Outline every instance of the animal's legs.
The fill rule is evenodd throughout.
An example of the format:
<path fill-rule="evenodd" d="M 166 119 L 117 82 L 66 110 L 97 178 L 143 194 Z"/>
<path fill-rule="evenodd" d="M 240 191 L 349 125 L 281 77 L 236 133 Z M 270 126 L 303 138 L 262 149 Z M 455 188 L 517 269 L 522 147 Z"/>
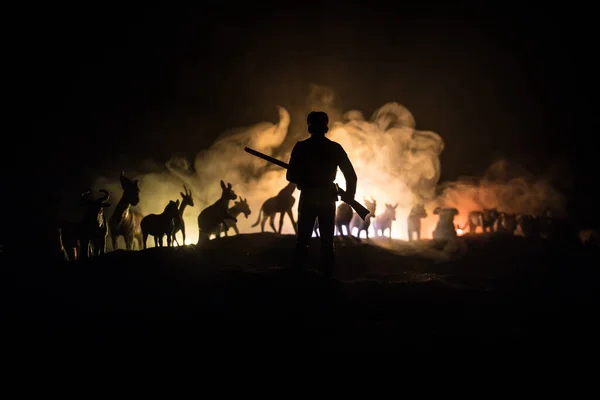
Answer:
<path fill-rule="evenodd" d="M 268 216 L 265 212 L 263 215 L 263 219 L 261 221 L 261 232 L 264 232 L 265 228 L 265 224 L 268 217 Z M 274 227 L 273 229 L 275 230 Z"/>
<path fill-rule="evenodd" d="M 286 211 L 290 219 L 295 233 L 297 234 L 298 230 L 296 221 L 294 219 L 292 210 L 291 208 Z M 282 217 L 283 219 L 283 216 Z"/>
<path fill-rule="evenodd" d="M 275 227 L 274 220 L 276 214 L 274 213 L 269 216 L 269 223 L 274 232 L 277 233 L 277 231 Z"/>
<path fill-rule="evenodd" d="M 132 250 L 132 246 L 133 238 L 132 236 L 125 236 L 126 249 L 128 250 Z"/>
<path fill-rule="evenodd" d="M 239 236 L 239 230 L 236 224 L 235 223 L 232 227 L 234 230 L 237 236 L 238 234 Z"/>
<path fill-rule="evenodd" d="M 280 212 L 279 215 L 280 215 L 279 222 L 279 226 L 278 233 L 281 234 L 283 225 L 284 218 L 285 214 L 284 212 Z"/>

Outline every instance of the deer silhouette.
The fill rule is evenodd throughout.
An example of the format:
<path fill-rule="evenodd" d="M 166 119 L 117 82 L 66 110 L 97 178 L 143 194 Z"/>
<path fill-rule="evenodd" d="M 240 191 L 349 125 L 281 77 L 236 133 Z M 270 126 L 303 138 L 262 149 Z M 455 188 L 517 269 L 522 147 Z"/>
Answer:
<path fill-rule="evenodd" d="M 163 236 L 167 236 L 167 247 L 172 247 L 172 239 L 174 235 L 175 224 L 175 220 L 179 215 L 179 199 L 176 201 L 169 201 L 169 202 L 161 214 L 149 214 L 143 218 L 140 225 L 141 227 L 143 238 L 143 248 L 147 249 L 147 239 L 148 235 L 152 235 L 154 237 L 155 247 L 163 247 Z"/>
<path fill-rule="evenodd" d="M 182 199 L 179 207 L 177 219 L 176 217 L 175 221 L 175 225 L 173 233 L 173 239 L 175 243 L 179 246 L 179 242 L 177 240 L 176 235 L 180 230 L 182 233 L 182 245 L 185 245 L 186 236 L 185 225 L 183 217 L 183 214 L 187 206 L 194 207 L 194 203 L 191 191 L 190 192 L 184 184 L 183 186 L 185 192 L 180 192 Z"/>
<path fill-rule="evenodd" d="M 82 193 L 80 199 L 81 203 L 86 209 L 85 215 L 82 221 L 79 225 L 79 234 L 80 254 L 82 258 L 88 258 L 90 255 L 97 256 L 105 254 L 106 244 L 106 240 L 108 233 L 104 209 L 112 205 L 106 201 L 109 199 L 109 193 L 105 190 L 99 190 L 103 193 L 103 197 L 96 199 L 89 198 L 90 191 Z"/>
<path fill-rule="evenodd" d="M 133 212 L 129 207 L 138 205 L 140 200 L 140 194 L 139 179 L 132 180 L 126 177 L 122 171 L 120 177 L 120 181 L 123 191 L 123 195 L 117 204 L 113 213 L 109 221 L 109 229 L 113 246 L 113 250 L 117 250 L 117 241 L 120 236 L 124 238 L 127 250 L 132 250 L 134 239 L 137 239 L 140 249 L 142 246 L 142 237 L 140 223 L 142 218 L 140 214 Z"/>
<path fill-rule="evenodd" d="M 360 238 L 361 231 L 365 231 L 367 240 L 369 237 L 369 229 L 372 220 L 375 216 L 376 208 L 377 205 L 375 199 L 371 198 L 370 202 L 366 197 L 364 198 L 365 206 L 369 211 L 369 213 L 363 222 L 358 214 L 354 213 L 351 220 L 349 225 L 350 229 L 348 232 L 351 233 L 355 227 L 358 229 L 356 236 L 358 238 Z"/>
<path fill-rule="evenodd" d="M 203 210 L 201 212 L 198 217 L 199 236 L 198 243 L 199 245 L 203 241 L 208 239 L 211 234 L 216 232 L 220 229 L 220 225 L 225 223 L 225 221 L 230 220 L 236 223 L 238 219 L 229 214 L 228 209 L 229 201 L 237 199 L 237 196 L 233 190 L 230 182 L 226 185 L 221 179 L 220 183 L 222 191 L 221 197 L 214 203 Z"/>
<path fill-rule="evenodd" d="M 391 240 L 392 234 L 392 224 L 396 219 L 396 210 L 398 203 L 392 206 L 391 204 L 386 203 L 385 206 L 386 207 L 383 213 L 375 218 L 373 224 L 375 236 L 381 237 L 385 236 L 385 230 L 389 230 L 389 237 Z M 381 232 L 381 234 L 378 233 Z"/>
<path fill-rule="evenodd" d="M 240 196 L 240 201 L 235 201 L 233 207 L 229 208 L 228 213 L 236 219 L 240 213 L 244 213 L 246 220 L 251 213 L 251 211 L 247 202 L 247 198 L 241 198 Z M 221 229 L 225 236 L 228 236 L 228 229 L 233 228 L 237 236 L 239 234 L 239 230 L 236 223 L 232 220 L 225 220 L 223 224 L 221 225 Z M 220 232 L 217 232 L 217 236 L 220 236 Z"/>
<path fill-rule="evenodd" d="M 414 238 L 414 234 L 416 234 L 416 239 L 420 241 L 421 235 L 421 219 L 425 218 L 428 216 L 423 204 L 419 203 L 414 205 L 411 209 L 409 214 L 407 218 L 407 222 L 408 240 L 412 242 Z"/>
<path fill-rule="evenodd" d="M 295 232 L 297 233 L 297 225 L 294 219 L 292 209 L 296 200 L 292 195 L 296 188 L 295 183 L 289 183 L 275 196 L 268 199 L 264 202 L 259 212 L 257 221 L 251 227 L 256 227 L 260 221 L 261 227 L 261 232 L 264 232 L 266 220 L 269 219 L 270 225 L 274 232 L 281 234 L 283 223 L 285 213 L 288 215 L 292 223 Z M 274 223 L 274 218 L 277 213 L 280 213 L 279 226 L 279 230 L 276 230 Z"/>

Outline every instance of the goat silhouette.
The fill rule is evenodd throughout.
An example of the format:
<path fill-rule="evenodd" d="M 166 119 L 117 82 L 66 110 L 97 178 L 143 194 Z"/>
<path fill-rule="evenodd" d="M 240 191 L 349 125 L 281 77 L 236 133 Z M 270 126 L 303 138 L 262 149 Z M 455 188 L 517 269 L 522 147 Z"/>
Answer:
<path fill-rule="evenodd" d="M 292 195 L 296 188 L 296 184 L 289 183 L 275 196 L 268 199 L 263 203 L 259 212 L 257 221 L 251 227 L 256 227 L 260 222 L 261 226 L 261 232 L 264 232 L 266 220 L 269 219 L 270 225 L 274 232 L 281 234 L 285 214 L 287 214 L 291 221 L 295 232 L 297 233 L 297 224 L 294 219 L 292 209 L 296 200 Z M 276 230 L 274 223 L 274 218 L 277 213 L 280 213 L 279 226 L 279 230 Z"/>
<path fill-rule="evenodd" d="M 412 242 L 414 238 L 412 234 L 416 234 L 416 239 L 420 241 L 421 235 L 421 219 L 425 218 L 428 216 L 426 211 L 424 205 L 419 203 L 414 205 L 411 209 L 409 214 L 407 218 L 407 222 L 408 240 Z"/>
<path fill-rule="evenodd" d="M 176 235 L 180 230 L 182 233 L 182 245 L 185 245 L 186 236 L 185 225 L 183 217 L 184 211 L 187 206 L 194 207 L 194 203 L 193 199 L 192 194 L 184 184 L 183 187 L 185 192 L 180 192 L 182 199 L 179 208 L 178 215 L 175 220 L 175 225 L 173 233 L 173 239 L 175 243 L 179 246 L 179 242 L 177 240 Z"/>
<path fill-rule="evenodd" d="M 386 207 L 383 213 L 375 218 L 373 224 L 375 236 L 384 237 L 385 235 L 385 231 L 389 229 L 389 237 L 391 240 L 392 234 L 392 224 L 396 219 L 396 210 L 398 203 L 392 206 L 391 204 L 386 203 L 385 206 Z"/>
<path fill-rule="evenodd" d="M 247 198 L 241 198 L 241 196 L 239 201 L 235 201 L 233 207 L 229 208 L 228 213 L 235 218 L 237 218 L 239 214 L 243 213 L 246 219 L 252 213 L 247 202 Z M 228 236 L 228 230 L 232 228 L 237 236 L 239 234 L 239 230 L 236 223 L 232 220 L 228 219 L 221 225 L 221 229 L 225 236 Z M 220 236 L 220 232 L 217 232 L 217 236 Z"/>
<path fill-rule="evenodd" d="M 231 220 L 237 222 L 238 219 L 229 214 L 228 209 L 229 201 L 237 199 L 237 196 L 233 190 L 230 182 L 226 185 L 221 179 L 220 183 L 222 190 L 221 197 L 214 203 L 203 210 L 201 212 L 198 217 L 198 221 L 199 235 L 198 244 L 200 244 L 204 241 L 209 239 L 209 237 L 212 233 L 219 232 L 220 226 L 222 224 L 227 220 Z"/>
<path fill-rule="evenodd" d="M 138 205 L 140 200 L 140 189 L 138 179 L 132 180 L 126 177 L 122 171 L 120 177 L 120 181 L 123 191 L 122 197 L 117 204 L 113 213 L 109 221 L 109 230 L 112 240 L 113 250 L 117 250 L 117 241 L 120 236 L 124 238 L 127 250 L 132 250 L 134 239 L 137 239 L 140 249 L 142 246 L 142 236 L 140 224 L 142 218 L 140 214 L 132 211 L 129 207 Z"/>
<path fill-rule="evenodd" d="M 167 247 L 172 247 L 172 239 L 174 234 L 175 224 L 175 220 L 179 215 L 179 199 L 176 201 L 169 201 L 169 202 L 161 214 L 149 214 L 143 218 L 140 225 L 141 227 L 143 238 L 143 248 L 147 249 L 147 239 L 148 235 L 152 235 L 154 237 L 155 247 L 163 247 L 163 238 L 166 234 L 167 240 Z"/>

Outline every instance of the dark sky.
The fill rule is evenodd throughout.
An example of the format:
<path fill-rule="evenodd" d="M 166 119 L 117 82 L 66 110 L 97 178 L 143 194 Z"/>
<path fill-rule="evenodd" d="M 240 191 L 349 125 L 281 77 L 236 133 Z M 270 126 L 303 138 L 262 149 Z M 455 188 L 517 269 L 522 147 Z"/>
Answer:
<path fill-rule="evenodd" d="M 593 155 L 583 141 L 590 128 L 582 106 L 585 102 L 576 89 L 588 70 L 578 68 L 583 48 L 588 55 L 593 27 L 589 10 L 572 8 L 574 3 L 532 7 L 521 4 L 436 6 L 431 4 L 404 5 L 400 2 L 374 3 L 295 3 L 284 10 L 269 4 L 258 8 L 250 2 L 240 8 L 231 3 L 183 9 L 153 8 L 119 9 L 52 7 L 15 11 L 12 21 L 15 26 L 7 52 L 12 53 L 7 83 L 13 89 L 10 121 L 17 139 L 3 148 L 5 181 L 24 185 L 19 171 L 28 170 L 27 181 L 37 188 L 89 186 L 92 174 L 105 169 L 127 168 L 149 158 L 164 162 L 173 152 L 193 154 L 210 144 L 225 129 L 277 118 L 275 106 L 293 107 L 304 104 L 311 83 L 334 87 L 344 109 L 360 109 L 368 116 L 387 101 L 399 101 L 414 114 L 419 128 L 439 132 L 447 145 L 442 157 L 442 180 L 452 180 L 462 175 L 480 175 L 496 157 L 505 156 L 541 173 L 550 168 L 563 172 L 565 183 L 583 181 L 581 155 Z M 567 188 L 585 203 L 583 189 Z"/>

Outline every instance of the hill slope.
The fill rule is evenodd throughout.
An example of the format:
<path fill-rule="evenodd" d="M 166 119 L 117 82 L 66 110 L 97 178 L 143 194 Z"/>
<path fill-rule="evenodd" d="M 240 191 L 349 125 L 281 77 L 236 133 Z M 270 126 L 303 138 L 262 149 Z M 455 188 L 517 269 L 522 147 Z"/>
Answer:
<path fill-rule="evenodd" d="M 470 345 L 499 341 L 537 346 L 575 336 L 581 345 L 598 332 L 592 319 L 598 303 L 598 252 L 573 245 L 526 240 L 520 237 L 477 235 L 445 247 L 426 241 L 413 244 L 382 239 L 375 241 L 340 240 L 337 247 L 338 267 L 335 280 L 324 279 L 314 268 L 300 275 L 288 269 L 295 237 L 265 233 L 241 235 L 212 241 L 204 248 L 155 248 L 138 252 L 117 251 L 98 258 L 66 265 L 50 265 L 32 256 L 18 262 L 5 255 L 2 261 L 2 301 L 7 332 L 22 342 L 66 346 L 85 344 L 120 346 L 206 346 L 207 350 L 270 348 L 353 350 L 402 350 L 408 345 L 444 346 L 449 338 L 454 345 Z M 316 265 L 319 244 L 316 238 L 311 245 L 311 254 Z"/>

